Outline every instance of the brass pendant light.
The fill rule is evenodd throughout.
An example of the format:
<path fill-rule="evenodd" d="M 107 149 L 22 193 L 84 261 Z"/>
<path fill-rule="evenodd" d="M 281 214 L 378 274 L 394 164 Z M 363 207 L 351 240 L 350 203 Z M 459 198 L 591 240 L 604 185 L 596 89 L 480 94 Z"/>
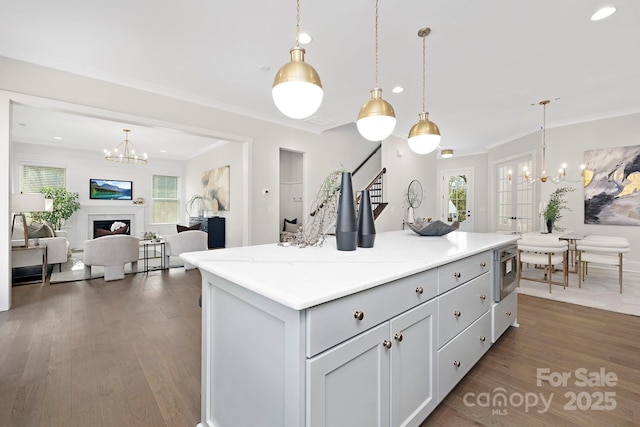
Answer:
<path fill-rule="evenodd" d="M 305 49 L 301 47 L 299 42 L 300 34 L 300 1 L 296 0 L 297 12 L 296 17 L 296 46 L 290 50 L 291 61 L 280 68 L 275 77 L 272 89 L 272 96 L 275 104 L 282 113 L 290 118 L 301 119 L 309 117 L 315 113 L 321 105 L 323 97 L 322 85 L 318 74 L 312 66 L 304 62 Z"/>
<path fill-rule="evenodd" d="M 365 139 L 372 141 L 380 141 L 388 137 L 394 130 L 396 123 L 396 119 L 394 109 L 389 103 L 382 99 L 382 90 L 378 85 L 378 0 L 376 0 L 375 17 L 375 87 L 371 92 L 371 99 L 363 105 L 358 114 L 357 125 L 358 130 Z"/>
<path fill-rule="evenodd" d="M 557 176 L 549 178 L 546 173 L 546 106 L 552 101 L 548 100 L 541 100 L 538 104 L 543 106 L 543 123 L 541 129 L 541 133 L 542 143 L 541 147 L 542 157 L 542 167 L 540 176 L 537 178 L 531 175 L 527 167 L 523 168 L 525 180 L 528 184 L 532 184 L 539 180 L 540 182 L 544 183 L 550 179 L 553 183 L 558 184 L 566 179 L 566 163 L 562 164 Z"/>
<path fill-rule="evenodd" d="M 431 30 L 429 27 L 418 30 L 418 36 L 422 38 L 422 55 L 423 59 L 422 82 L 423 89 L 422 100 L 422 111 L 419 115 L 419 122 L 414 125 L 409 132 L 408 143 L 411 150 L 418 154 L 426 154 L 432 152 L 438 147 L 441 138 L 438 126 L 433 122 L 429 120 L 429 113 L 425 111 L 426 85 L 426 62 L 425 58 L 426 44 L 426 37 L 430 34 Z"/>

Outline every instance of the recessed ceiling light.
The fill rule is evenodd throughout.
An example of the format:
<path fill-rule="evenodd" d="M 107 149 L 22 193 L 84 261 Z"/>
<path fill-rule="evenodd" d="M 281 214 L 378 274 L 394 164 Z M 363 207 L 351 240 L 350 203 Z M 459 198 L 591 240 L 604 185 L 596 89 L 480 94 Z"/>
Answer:
<path fill-rule="evenodd" d="M 305 45 L 311 43 L 313 40 L 311 36 L 308 34 L 303 32 L 299 34 L 299 43 L 303 45 Z"/>
<path fill-rule="evenodd" d="M 54 136 L 53 139 L 58 140 L 62 140 L 63 138 L 58 136 Z"/>
<path fill-rule="evenodd" d="M 263 72 L 266 72 L 270 71 L 270 67 L 267 65 L 259 65 L 259 70 Z"/>
<path fill-rule="evenodd" d="M 166 153 L 166 150 L 163 149 L 159 151 L 162 153 Z"/>
<path fill-rule="evenodd" d="M 398 93 L 402 93 L 404 90 L 404 88 L 400 86 L 397 86 L 392 89 L 392 92 L 398 94 Z"/>
<path fill-rule="evenodd" d="M 598 21 L 606 18 L 612 15 L 616 10 L 616 8 L 612 6 L 606 6 L 601 8 L 592 15 L 590 19 L 593 21 Z"/>

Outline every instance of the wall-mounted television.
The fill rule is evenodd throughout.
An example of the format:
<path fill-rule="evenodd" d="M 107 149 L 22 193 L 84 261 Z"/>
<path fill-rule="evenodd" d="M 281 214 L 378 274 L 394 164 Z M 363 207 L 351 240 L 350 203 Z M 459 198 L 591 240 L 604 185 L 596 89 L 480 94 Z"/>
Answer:
<path fill-rule="evenodd" d="M 132 200 L 132 181 L 112 180 L 94 179 L 90 179 L 90 199 L 107 200 Z"/>

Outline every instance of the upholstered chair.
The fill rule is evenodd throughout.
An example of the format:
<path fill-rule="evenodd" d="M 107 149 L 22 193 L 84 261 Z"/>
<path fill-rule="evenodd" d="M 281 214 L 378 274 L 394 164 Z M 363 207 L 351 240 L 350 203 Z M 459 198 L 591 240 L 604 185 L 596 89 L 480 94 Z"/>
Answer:
<path fill-rule="evenodd" d="M 588 273 L 588 265 L 591 263 L 618 267 L 619 285 L 620 293 L 622 293 L 623 279 L 623 254 L 629 252 L 630 246 L 629 241 L 623 237 L 615 237 L 591 235 L 577 242 L 578 258 L 578 276 L 580 288 Z"/>
<path fill-rule="evenodd" d="M 109 235 L 84 242 L 84 250 L 83 261 L 85 268 L 85 279 L 91 279 L 91 266 L 104 266 L 105 271 L 104 276 L 105 281 L 124 279 L 124 266 L 128 263 L 132 263 L 132 272 L 137 272 L 140 249 L 139 238 L 127 235 Z"/>
<path fill-rule="evenodd" d="M 568 282 L 568 264 L 567 259 L 568 245 L 567 241 L 547 237 L 533 238 L 524 236 L 517 242 L 518 250 L 518 287 L 521 279 L 539 282 L 548 284 L 550 293 L 552 293 L 552 284 L 561 285 L 566 289 Z M 522 276 L 522 267 L 523 263 L 538 265 L 544 267 L 544 278 L 536 277 L 526 277 Z M 556 281 L 552 280 L 552 275 L 557 265 L 562 265 L 562 281 Z"/>
<path fill-rule="evenodd" d="M 208 249 L 207 242 L 208 236 L 206 232 L 198 230 L 191 230 L 187 231 L 184 231 L 175 235 L 167 236 L 165 238 L 165 266 L 170 267 L 170 256 L 178 256 L 183 253 L 207 250 Z M 185 262 L 185 270 L 196 268 L 193 265 Z"/>

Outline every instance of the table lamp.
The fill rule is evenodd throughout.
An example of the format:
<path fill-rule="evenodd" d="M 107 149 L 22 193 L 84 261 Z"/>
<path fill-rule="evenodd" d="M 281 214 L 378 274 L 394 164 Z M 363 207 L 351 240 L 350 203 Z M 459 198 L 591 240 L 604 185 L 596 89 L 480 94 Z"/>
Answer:
<path fill-rule="evenodd" d="M 24 243 L 23 247 L 28 247 L 28 231 L 25 214 L 28 212 L 39 212 L 45 210 L 45 199 L 44 194 L 38 193 L 31 193 L 27 194 L 22 193 L 18 194 L 12 194 L 12 201 L 11 208 L 12 212 L 17 212 L 13 214 L 12 231 L 13 235 L 16 217 L 21 216 L 22 218 L 24 234 Z"/>

